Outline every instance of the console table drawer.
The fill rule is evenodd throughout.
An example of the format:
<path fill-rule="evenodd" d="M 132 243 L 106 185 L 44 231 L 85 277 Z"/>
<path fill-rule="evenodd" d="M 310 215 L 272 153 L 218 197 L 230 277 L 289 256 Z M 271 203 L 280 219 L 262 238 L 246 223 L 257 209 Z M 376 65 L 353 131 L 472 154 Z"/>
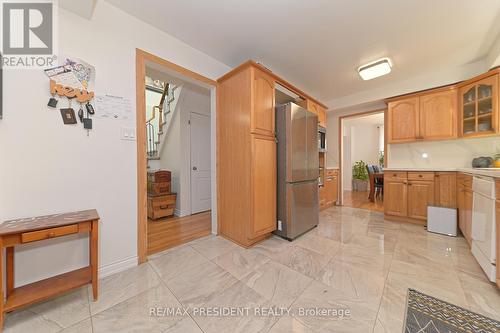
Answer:
<path fill-rule="evenodd" d="M 72 234 L 78 233 L 79 227 L 78 229 L 78 224 L 70 225 L 59 227 L 24 233 L 21 234 L 21 242 L 26 243 L 36 241 L 53 238 L 62 236 Z"/>

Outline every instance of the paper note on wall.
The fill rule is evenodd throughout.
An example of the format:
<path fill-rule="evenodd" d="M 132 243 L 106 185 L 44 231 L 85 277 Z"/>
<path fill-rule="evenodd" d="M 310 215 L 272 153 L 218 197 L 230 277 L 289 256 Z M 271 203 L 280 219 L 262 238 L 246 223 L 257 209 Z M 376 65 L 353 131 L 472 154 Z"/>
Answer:
<path fill-rule="evenodd" d="M 110 119 L 129 120 L 133 120 L 132 107 L 132 103 L 130 99 L 122 97 L 109 95 L 105 95 L 103 96 L 98 96 L 94 97 L 95 111 L 96 109 L 95 116 L 101 119 Z"/>

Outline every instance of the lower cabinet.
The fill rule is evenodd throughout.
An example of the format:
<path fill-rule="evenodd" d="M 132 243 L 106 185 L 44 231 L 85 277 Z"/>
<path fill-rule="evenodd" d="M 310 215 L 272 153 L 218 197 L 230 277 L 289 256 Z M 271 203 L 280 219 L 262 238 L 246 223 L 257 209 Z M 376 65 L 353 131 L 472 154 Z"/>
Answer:
<path fill-rule="evenodd" d="M 435 199 L 435 191 L 434 172 L 411 172 L 387 171 L 384 175 L 384 207 L 385 215 L 401 218 L 410 222 L 422 224 L 427 220 L 427 206 L 434 205 Z"/>
<path fill-rule="evenodd" d="M 399 216 L 403 217 L 407 216 L 408 210 L 408 188 L 406 179 L 396 180 L 391 180 L 385 177 L 384 182 L 384 210 L 386 215 Z"/>
<path fill-rule="evenodd" d="M 472 206 L 473 202 L 472 181 L 472 177 L 469 175 L 459 173 L 457 177 L 457 198 L 458 218 L 458 222 L 459 228 L 470 247 L 471 244 L 472 230 Z"/>
<path fill-rule="evenodd" d="M 325 175 L 324 187 L 320 187 L 319 193 L 320 199 L 319 201 L 320 205 L 320 210 L 336 205 L 338 198 L 338 188 L 339 184 L 338 179 L 338 170 L 332 169 L 327 169 Z"/>
<path fill-rule="evenodd" d="M 408 181 L 408 217 L 423 220 L 427 220 L 427 207 L 430 205 L 434 205 L 434 199 L 435 195 L 434 190 L 435 186 L 433 181 Z"/>
<path fill-rule="evenodd" d="M 453 208 L 457 208 L 457 195 L 456 191 L 457 187 L 457 177 L 456 172 L 436 172 L 435 177 L 435 205 L 440 207 Z"/>

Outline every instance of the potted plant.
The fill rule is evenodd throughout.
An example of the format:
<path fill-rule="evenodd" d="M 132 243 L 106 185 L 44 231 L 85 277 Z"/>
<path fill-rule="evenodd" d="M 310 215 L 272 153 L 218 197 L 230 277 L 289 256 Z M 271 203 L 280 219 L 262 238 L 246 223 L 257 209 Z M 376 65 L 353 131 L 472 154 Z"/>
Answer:
<path fill-rule="evenodd" d="M 367 164 L 363 161 L 362 160 L 354 163 L 352 170 L 352 185 L 353 191 L 367 191 L 368 189 L 368 180 L 369 178 L 367 168 Z"/>
<path fill-rule="evenodd" d="M 379 165 L 382 169 L 384 166 L 384 151 L 379 151 Z"/>

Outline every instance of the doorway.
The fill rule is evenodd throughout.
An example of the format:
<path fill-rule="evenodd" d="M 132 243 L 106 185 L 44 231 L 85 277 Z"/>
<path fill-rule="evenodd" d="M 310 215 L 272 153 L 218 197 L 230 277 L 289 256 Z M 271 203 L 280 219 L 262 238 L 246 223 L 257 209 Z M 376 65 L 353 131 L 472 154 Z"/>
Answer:
<path fill-rule="evenodd" d="M 356 114 L 340 117 L 339 121 L 340 151 L 340 193 L 342 205 L 349 207 L 365 209 L 374 211 L 383 212 L 383 167 L 385 160 L 386 145 L 385 141 L 384 120 L 385 110 L 378 110 L 365 113 Z"/>
<path fill-rule="evenodd" d="M 137 49 L 136 54 L 137 151 L 138 227 L 137 239 L 138 243 L 138 263 L 146 262 L 149 255 L 212 233 L 217 233 L 216 176 L 216 118 L 216 82 L 201 75 L 141 50 Z M 148 193 L 147 179 L 148 171 L 158 170 L 169 171 L 170 187 L 160 193 L 151 192 L 151 179 Z M 158 85 L 166 103 L 148 102 L 146 96 L 147 86 L 154 84 Z M 157 194 L 165 196 L 164 202 L 153 207 L 161 208 L 161 214 L 152 215 L 151 203 Z M 146 104 L 157 106 L 156 111 L 152 113 L 147 110 Z M 195 131 L 190 129 L 191 124 L 197 127 Z M 195 189 L 202 194 L 193 194 Z M 169 214 L 165 218 L 162 214 Z M 202 107 L 198 107 L 202 101 Z"/>

